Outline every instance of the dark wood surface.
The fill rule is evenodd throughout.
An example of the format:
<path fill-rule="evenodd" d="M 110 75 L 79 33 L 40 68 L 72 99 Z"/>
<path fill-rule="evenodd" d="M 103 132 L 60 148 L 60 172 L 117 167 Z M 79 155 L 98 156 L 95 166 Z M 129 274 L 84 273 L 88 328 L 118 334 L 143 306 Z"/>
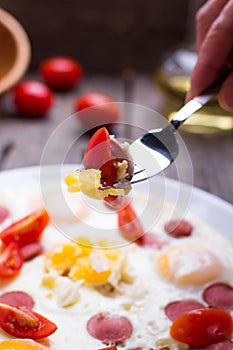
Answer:
<path fill-rule="evenodd" d="M 118 72 L 129 65 L 137 69 L 152 70 L 166 52 L 181 43 L 186 35 L 188 8 L 189 0 L 165 0 L 161 1 L 147 0 L 110 0 L 103 0 L 99 1 L 93 0 L 58 0 L 54 1 L 6 0 L 2 0 L 0 6 L 12 13 L 21 23 L 27 31 L 32 44 L 33 53 L 31 62 L 34 69 L 45 58 L 56 55 L 69 55 L 79 60 L 86 69 Z"/>
<path fill-rule="evenodd" d="M 99 91 L 110 95 L 119 101 L 129 101 L 149 107 L 156 110 L 161 102 L 161 95 L 154 83 L 152 76 L 142 74 L 137 76 L 133 85 L 129 83 L 125 83 L 120 76 L 114 76 L 92 75 L 86 77 L 80 86 L 71 92 L 67 93 L 57 93 L 55 96 L 55 102 L 53 107 L 48 116 L 43 119 L 37 120 L 30 120 L 19 117 L 14 111 L 12 104 L 12 95 L 8 94 L 1 98 L 1 104 L 2 115 L 0 123 L 0 144 L 1 150 L 7 143 L 13 143 L 14 147 L 9 153 L 7 157 L 1 164 L 1 170 L 12 169 L 26 166 L 39 165 L 41 160 L 42 153 L 46 143 L 57 126 L 73 113 L 74 103 L 75 98 L 83 92 L 94 91 Z M 233 204 L 233 133 L 229 134 L 209 137 L 182 132 L 181 134 L 191 157 L 194 176 L 194 185 L 218 196 Z M 59 161 L 59 158 L 67 144 L 73 140 L 76 133 L 80 133 L 80 126 L 78 122 L 72 128 L 65 130 L 61 137 L 57 142 L 53 152 L 54 162 Z M 67 160 L 75 163 L 81 160 L 84 147 L 83 143 L 73 145 L 73 150 Z M 168 172 L 169 176 L 173 174 Z"/>

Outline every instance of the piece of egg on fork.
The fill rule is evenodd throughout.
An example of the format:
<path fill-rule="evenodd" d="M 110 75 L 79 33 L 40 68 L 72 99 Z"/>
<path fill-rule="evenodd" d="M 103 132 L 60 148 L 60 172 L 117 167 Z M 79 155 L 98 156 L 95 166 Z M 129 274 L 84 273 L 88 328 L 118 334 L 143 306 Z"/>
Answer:
<path fill-rule="evenodd" d="M 157 262 L 157 267 L 159 272 L 162 277 L 173 283 L 185 286 L 201 285 L 216 279 L 220 276 L 223 271 L 223 266 L 219 258 L 213 253 L 209 250 L 205 248 L 198 245 L 190 244 L 183 244 L 170 247 L 159 256 Z"/>
<path fill-rule="evenodd" d="M 44 350 L 44 347 L 40 346 L 40 345 L 33 341 L 21 340 L 15 339 L 11 339 L 13 340 L 8 340 L 0 341 L 0 350 Z"/>

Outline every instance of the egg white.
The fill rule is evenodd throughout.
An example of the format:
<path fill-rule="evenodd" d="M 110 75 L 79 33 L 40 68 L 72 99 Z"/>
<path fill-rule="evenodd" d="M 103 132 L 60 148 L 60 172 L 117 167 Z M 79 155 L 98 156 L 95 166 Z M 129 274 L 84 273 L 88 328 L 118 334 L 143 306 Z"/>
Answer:
<path fill-rule="evenodd" d="M 106 295 L 103 289 L 86 286 L 81 283 L 73 283 L 66 277 L 59 278 L 59 288 L 52 290 L 42 285 L 42 280 L 45 274 L 43 254 L 25 263 L 18 277 L 8 283 L 4 279 L 0 280 L 1 293 L 14 290 L 23 290 L 31 295 L 35 301 L 35 310 L 50 319 L 57 324 L 58 330 L 47 339 L 40 342 L 45 349 L 56 350 L 74 350 L 80 347 L 84 350 L 104 348 L 102 342 L 91 337 L 86 330 L 86 325 L 89 318 L 100 312 L 108 312 L 125 316 L 132 322 L 133 328 L 132 336 L 119 347 L 119 349 L 134 347 L 155 347 L 156 341 L 169 337 L 169 328 L 171 324 L 164 312 L 164 308 L 169 302 L 182 299 L 195 299 L 203 302 L 201 296 L 204 286 L 192 286 L 180 287 L 162 278 L 156 268 L 156 258 L 170 246 L 186 244 L 186 242 L 207 248 L 218 257 L 224 267 L 220 280 L 233 284 L 233 245 L 208 225 L 202 222 L 189 213 L 187 217 L 194 225 L 194 232 L 191 237 L 178 239 L 168 237 L 163 231 L 162 226 L 169 216 L 170 204 L 167 204 L 160 219 L 153 228 L 154 232 L 169 243 L 159 251 L 152 248 L 143 248 L 133 243 L 121 248 L 127 258 L 123 272 L 125 277 L 118 290 L 115 294 Z M 12 220 L 16 220 L 32 211 L 41 205 L 39 191 L 37 187 L 28 189 L 24 188 L 12 191 L 8 190 L 0 192 L 0 204 L 5 206 L 10 210 Z M 59 242 L 68 242 L 66 238 L 50 224 L 43 233 L 42 244 L 46 252 Z M 64 298 L 74 297 L 72 293 L 76 293 L 77 301 L 73 306 L 65 307 Z M 0 330 L 0 339 L 11 339 L 8 335 Z"/>

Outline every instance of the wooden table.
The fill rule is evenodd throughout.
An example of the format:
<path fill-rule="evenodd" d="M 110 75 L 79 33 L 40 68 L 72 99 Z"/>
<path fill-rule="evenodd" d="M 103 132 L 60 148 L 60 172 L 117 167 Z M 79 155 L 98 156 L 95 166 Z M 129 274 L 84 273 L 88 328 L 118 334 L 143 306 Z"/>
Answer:
<path fill-rule="evenodd" d="M 76 90 L 68 93 L 57 93 L 55 97 L 55 103 L 50 113 L 46 118 L 38 120 L 33 120 L 23 119 L 16 115 L 11 106 L 11 95 L 9 94 L 3 97 L 1 103 L 2 115 L 2 119 L 0 123 L 0 148 L 13 141 L 14 147 L 2 164 L 2 170 L 10 169 L 27 166 L 38 165 L 40 162 L 43 150 L 47 141 L 56 127 L 69 116 L 73 113 L 74 100 L 79 94 L 90 91 L 99 91 L 110 95 L 119 101 L 129 101 L 143 105 L 151 108 L 156 109 L 160 101 L 160 96 L 158 91 L 151 76 L 141 74 L 136 77 L 133 85 L 126 82 L 119 76 L 88 75 Z M 201 136 L 182 132 L 182 137 L 191 156 L 194 178 L 194 185 L 218 196 L 233 204 L 233 134 L 211 137 Z M 54 160 L 59 159 L 59 155 L 63 152 L 64 144 L 74 139 L 74 130 L 63 135 L 57 145 L 54 151 Z M 78 163 L 82 157 L 84 146 L 76 147 L 69 160 L 73 162 Z M 77 121 L 77 130 L 80 127 Z"/>

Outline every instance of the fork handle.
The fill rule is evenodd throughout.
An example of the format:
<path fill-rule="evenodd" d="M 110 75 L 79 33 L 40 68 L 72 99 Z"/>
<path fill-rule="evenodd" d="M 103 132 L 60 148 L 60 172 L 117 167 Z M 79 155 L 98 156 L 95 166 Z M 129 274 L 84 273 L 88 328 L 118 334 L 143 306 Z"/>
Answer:
<path fill-rule="evenodd" d="M 195 97 L 183 106 L 175 115 L 171 121 L 171 124 L 177 129 L 193 114 L 200 109 L 206 104 L 217 94 L 220 89 L 223 82 L 228 75 L 229 74 L 229 70 L 227 70 L 221 75 L 222 76 L 206 89 L 203 92 L 203 93 Z"/>

